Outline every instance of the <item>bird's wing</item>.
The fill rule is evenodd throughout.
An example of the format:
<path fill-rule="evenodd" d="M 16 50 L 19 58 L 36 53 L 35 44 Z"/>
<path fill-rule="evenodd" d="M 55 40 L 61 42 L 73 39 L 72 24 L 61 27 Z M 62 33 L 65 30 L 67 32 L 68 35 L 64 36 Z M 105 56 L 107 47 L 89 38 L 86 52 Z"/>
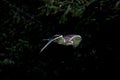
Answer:
<path fill-rule="evenodd" d="M 78 38 L 81 39 L 81 36 L 79 35 L 72 35 L 70 39 L 71 42 L 74 38 Z"/>
<path fill-rule="evenodd" d="M 73 35 L 65 35 L 64 38 L 65 42 L 69 42 L 72 36 L 73 38 Z"/>
<path fill-rule="evenodd" d="M 81 41 L 82 39 L 80 35 L 73 35 L 75 36 L 71 37 L 70 41 L 73 41 L 73 47 L 77 47 Z"/>
<path fill-rule="evenodd" d="M 60 36 L 49 40 L 49 41 L 40 51 L 40 53 L 43 52 L 44 49 L 51 43 L 55 40 L 63 36 L 61 34 Z"/>

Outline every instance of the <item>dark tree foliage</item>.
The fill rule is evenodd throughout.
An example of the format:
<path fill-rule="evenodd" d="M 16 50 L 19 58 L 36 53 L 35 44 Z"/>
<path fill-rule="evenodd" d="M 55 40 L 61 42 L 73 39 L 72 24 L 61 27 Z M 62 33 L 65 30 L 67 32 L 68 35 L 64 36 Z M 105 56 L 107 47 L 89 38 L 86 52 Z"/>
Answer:
<path fill-rule="evenodd" d="M 26 79 L 30 79 L 37 80 L 35 79 L 43 80 L 47 79 L 64 80 L 65 77 L 69 77 L 66 79 L 70 79 L 72 77 L 80 78 L 80 74 L 93 73 L 110 73 L 114 72 L 119 71 L 119 67 L 120 56 L 118 50 L 112 50 L 114 49 L 118 49 L 118 43 L 120 18 L 120 0 L 1 0 L 0 3 L 0 72 L 5 73 L 0 79 L 4 78 L 4 80 L 9 80 L 16 79 L 16 80 L 25 78 Z M 82 41 L 79 46 L 74 50 L 71 46 L 67 47 L 55 44 L 54 43 L 47 47 L 47 48 L 44 52 L 40 54 L 40 50 L 47 42 L 43 40 L 49 38 L 55 34 L 78 34 L 82 36 Z M 36 71 L 37 75 L 33 74 Z"/>

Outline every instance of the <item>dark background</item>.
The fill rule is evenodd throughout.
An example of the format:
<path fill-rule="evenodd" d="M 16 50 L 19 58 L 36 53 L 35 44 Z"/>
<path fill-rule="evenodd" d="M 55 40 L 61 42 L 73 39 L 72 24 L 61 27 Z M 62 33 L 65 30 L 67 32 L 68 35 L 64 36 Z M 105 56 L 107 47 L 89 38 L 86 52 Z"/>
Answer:
<path fill-rule="evenodd" d="M 70 1 L 64 0 L 54 1 L 54 2 L 47 0 L 9 0 L 1 0 L 0 3 L 0 72 L 4 75 L 0 78 L 5 80 L 18 79 L 22 79 L 23 77 L 27 79 L 49 79 L 64 80 L 64 77 L 68 77 L 70 78 L 74 76 L 78 77 L 82 74 L 91 73 L 99 74 L 100 73 L 105 74 L 109 73 L 111 74 L 119 72 L 119 65 L 120 57 L 118 48 L 119 48 L 119 34 L 120 14 L 120 0 L 91 0 L 87 1 L 81 0 L 76 0 Z M 55 34 L 78 34 L 82 36 L 82 41 L 78 47 L 74 50 L 71 46 L 67 47 L 55 44 L 51 44 L 42 54 L 39 53 L 40 49 L 48 42 L 43 41 L 43 39 L 49 38 Z"/>

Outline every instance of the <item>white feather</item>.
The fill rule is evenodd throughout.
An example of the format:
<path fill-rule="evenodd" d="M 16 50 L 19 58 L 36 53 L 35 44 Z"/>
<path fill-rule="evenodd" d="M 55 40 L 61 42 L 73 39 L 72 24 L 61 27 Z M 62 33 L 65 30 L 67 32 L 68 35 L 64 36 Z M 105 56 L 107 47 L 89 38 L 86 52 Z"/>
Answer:
<path fill-rule="evenodd" d="M 44 49 L 51 43 L 55 40 L 64 36 L 61 35 L 55 38 L 51 39 L 50 40 L 40 51 L 40 53 L 43 52 Z"/>

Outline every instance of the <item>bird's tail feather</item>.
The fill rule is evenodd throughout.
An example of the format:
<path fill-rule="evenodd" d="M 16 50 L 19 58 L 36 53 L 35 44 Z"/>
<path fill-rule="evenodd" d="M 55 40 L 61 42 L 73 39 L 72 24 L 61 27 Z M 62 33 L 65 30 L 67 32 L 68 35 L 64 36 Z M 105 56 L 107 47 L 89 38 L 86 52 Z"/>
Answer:
<path fill-rule="evenodd" d="M 53 41 L 49 41 L 40 51 L 40 53 L 44 51 L 43 50 Z"/>

